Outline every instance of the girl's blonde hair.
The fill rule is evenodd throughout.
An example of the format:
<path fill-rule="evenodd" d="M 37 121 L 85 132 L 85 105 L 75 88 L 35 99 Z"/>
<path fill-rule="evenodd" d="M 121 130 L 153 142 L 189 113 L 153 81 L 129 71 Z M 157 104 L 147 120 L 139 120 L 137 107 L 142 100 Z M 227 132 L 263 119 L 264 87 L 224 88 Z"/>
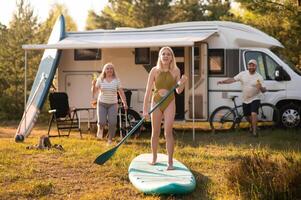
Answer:
<path fill-rule="evenodd" d="M 162 64 L 161 60 L 161 56 L 164 50 L 167 50 L 165 49 L 169 50 L 172 56 L 172 59 L 169 66 L 169 70 L 173 70 L 177 68 L 176 62 L 175 60 L 175 56 L 173 51 L 170 47 L 166 46 L 167 47 L 162 47 L 159 52 L 159 54 L 157 62 L 157 67 L 160 69 L 162 69 L 163 64 Z"/>
<path fill-rule="evenodd" d="M 107 63 L 106 63 L 103 68 L 101 73 L 100 76 L 101 81 L 103 81 L 106 77 L 106 70 L 110 65 L 113 69 L 113 77 L 117 79 L 117 76 L 115 71 L 114 66 L 111 62 Z"/>

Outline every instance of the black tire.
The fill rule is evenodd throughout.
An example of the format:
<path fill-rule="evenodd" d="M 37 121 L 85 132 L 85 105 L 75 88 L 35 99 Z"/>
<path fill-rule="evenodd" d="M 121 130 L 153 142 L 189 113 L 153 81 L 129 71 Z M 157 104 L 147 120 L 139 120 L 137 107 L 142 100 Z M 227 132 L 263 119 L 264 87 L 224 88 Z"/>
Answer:
<path fill-rule="evenodd" d="M 258 124 L 260 125 L 274 127 L 279 126 L 280 117 L 279 116 L 279 110 L 273 104 L 267 103 L 261 103 L 258 110 L 258 117 L 257 115 Z"/>
<path fill-rule="evenodd" d="M 280 111 L 280 123 L 281 127 L 286 128 L 295 128 L 300 127 L 301 123 L 300 116 L 300 107 L 292 103 L 288 105 L 282 107 Z"/>
<path fill-rule="evenodd" d="M 235 114 L 233 110 L 229 107 L 225 106 L 220 106 L 222 107 L 219 107 L 213 111 L 209 119 L 210 125 L 212 131 L 221 130 L 230 130 L 234 128 L 235 124 Z"/>

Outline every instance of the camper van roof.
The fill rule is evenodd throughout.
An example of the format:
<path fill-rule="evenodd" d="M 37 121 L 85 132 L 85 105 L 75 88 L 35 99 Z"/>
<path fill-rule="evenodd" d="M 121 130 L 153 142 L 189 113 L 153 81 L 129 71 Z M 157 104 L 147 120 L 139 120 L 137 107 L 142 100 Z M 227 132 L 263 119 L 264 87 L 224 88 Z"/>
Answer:
<path fill-rule="evenodd" d="M 193 46 L 195 42 L 203 41 L 214 35 L 222 37 L 226 44 L 226 48 L 245 47 L 259 47 L 270 48 L 276 46 L 283 47 L 279 41 L 272 37 L 250 26 L 238 23 L 222 21 L 197 21 L 195 22 L 185 22 L 155 26 L 146 28 L 118 28 L 114 30 L 107 30 L 99 29 L 90 31 L 72 32 L 66 33 L 66 37 L 62 40 L 54 44 L 28 45 L 23 45 L 23 49 L 73 49 L 96 48 L 136 48 L 140 47 L 177 46 Z"/>

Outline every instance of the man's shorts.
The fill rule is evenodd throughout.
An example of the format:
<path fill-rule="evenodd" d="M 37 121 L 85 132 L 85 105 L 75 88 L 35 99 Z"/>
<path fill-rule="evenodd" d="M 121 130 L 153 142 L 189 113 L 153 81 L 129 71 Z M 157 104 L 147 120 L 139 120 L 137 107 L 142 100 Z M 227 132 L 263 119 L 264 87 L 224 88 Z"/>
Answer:
<path fill-rule="evenodd" d="M 242 108 L 243 106 L 243 110 L 244 116 L 251 116 L 252 111 L 253 112 L 258 114 L 258 110 L 260 105 L 260 100 L 255 100 L 250 103 L 248 104 L 243 103 Z"/>

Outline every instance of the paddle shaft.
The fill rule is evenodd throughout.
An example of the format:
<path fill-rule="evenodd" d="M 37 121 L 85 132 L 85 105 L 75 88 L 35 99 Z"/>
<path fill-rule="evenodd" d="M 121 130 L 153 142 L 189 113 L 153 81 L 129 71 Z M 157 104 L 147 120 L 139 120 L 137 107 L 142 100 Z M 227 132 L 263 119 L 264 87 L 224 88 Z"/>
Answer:
<path fill-rule="evenodd" d="M 169 90 L 167 94 L 152 108 L 151 109 L 148 113 L 149 115 L 153 112 L 168 98 L 174 91 L 178 86 L 179 88 L 179 84 L 178 83 L 170 90 Z M 117 147 L 118 147 L 129 137 L 140 127 L 145 120 L 145 117 L 143 117 L 132 129 L 116 146 Z"/>

